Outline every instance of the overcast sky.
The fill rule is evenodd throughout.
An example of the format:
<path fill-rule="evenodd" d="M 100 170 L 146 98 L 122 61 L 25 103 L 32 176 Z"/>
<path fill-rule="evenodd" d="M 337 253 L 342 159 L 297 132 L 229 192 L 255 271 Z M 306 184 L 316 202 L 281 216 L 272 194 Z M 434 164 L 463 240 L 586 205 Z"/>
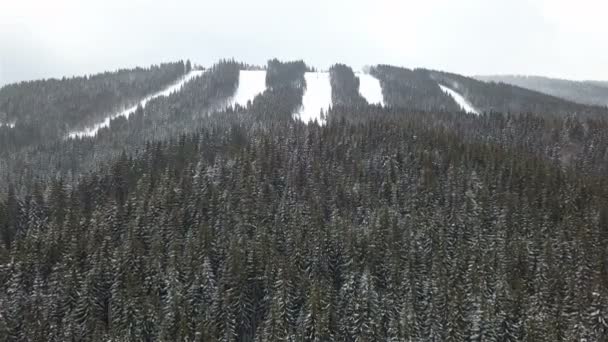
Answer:
<path fill-rule="evenodd" d="M 427 67 L 470 75 L 483 74 L 532 74 L 564 78 L 608 80 L 608 27 L 605 23 L 608 7 L 607 0 L 381 0 L 308 0 L 304 1 L 272 0 L 161 0 L 0 0 L 0 85 L 21 80 L 88 74 L 125 67 L 141 66 L 188 58 L 201 65 L 210 65 L 220 58 L 227 57 L 254 64 L 264 64 L 268 58 L 303 59 L 309 64 L 323 69 L 338 61 L 358 68 L 367 64 L 385 63 L 409 67 Z"/>

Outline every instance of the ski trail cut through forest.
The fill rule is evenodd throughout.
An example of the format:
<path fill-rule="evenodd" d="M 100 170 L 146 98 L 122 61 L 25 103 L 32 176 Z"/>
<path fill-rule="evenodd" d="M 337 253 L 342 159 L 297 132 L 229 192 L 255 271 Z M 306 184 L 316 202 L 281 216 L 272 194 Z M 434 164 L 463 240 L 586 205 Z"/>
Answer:
<path fill-rule="evenodd" d="M 325 118 L 321 118 L 321 110 L 325 115 L 332 103 L 331 94 L 332 91 L 331 86 L 329 72 L 305 72 L 306 90 L 303 97 L 302 106 L 295 117 L 306 123 L 316 120 L 322 124 L 325 122 Z"/>
<path fill-rule="evenodd" d="M 479 111 L 478 111 L 460 94 L 452 89 L 440 84 L 439 85 L 439 86 L 443 92 L 444 92 L 452 97 L 463 110 L 469 113 L 471 113 L 479 115 Z"/>
<path fill-rule="evenodd" d="M 192 70 L 176 82 L 161 91 L 154 93 L 144 98 L 137 104 L 119 112 L 109 116 L 102 122 L 80 131 L 75 131 L 68 134 L 68 138 L 73 138 L 92 137 L 96 135 L 99 130 L 109 126 L 111 121 L 112 120 L 121 116 L 127 118 L 136 110 L 139 105 L 145 107 L 148 102 L 153 99 L 162 96 L 167 96 L 174 92 L 181 90 L 184 84 L 196 77 L 202 75 L 204 71 L 202 70 Z"/>
<path fill-rule="evenodd" d="M 371 75 L 364 73 L 358 73 L 357 75 L 360 81 L 359 90 L 360 95 L 366 99 L 369 104 L 378 104 L 383 106 L 384 102 L 381 85 L 379 80 Z"/>
<path fill-rule="evenodd" d="M 249 101 L 253 101 L 255 96 L 264 92 L 266 88 L 266 70 L 240 70 L 239 75 L 239 84 L 236 92 L 231 102 L 231 106 L 239 105 L 245 107 Z"/>

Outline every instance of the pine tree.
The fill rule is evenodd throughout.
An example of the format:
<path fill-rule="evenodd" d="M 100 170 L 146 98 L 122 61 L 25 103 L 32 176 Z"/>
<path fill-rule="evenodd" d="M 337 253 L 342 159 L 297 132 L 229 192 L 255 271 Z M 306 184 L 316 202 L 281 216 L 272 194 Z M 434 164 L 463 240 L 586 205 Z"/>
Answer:
<path fill-rule="evenodd" d="M 587 321 L 588 327 L 590 331 L 590 339 L 600 341 L 604 339 L 608 338 L 608 304 L 605 298 L 601 294 L 598 289 L 592 293 L 592 301 L 587 313 Z"/>
<path fill-rule="evenodd" d="M 374 341 L 379 338 L 378 333 L 379 328 L 378 315 L 378 296 L 374 287 L 369 271 L 366 270 L 361 276 L 356 293 L 356 297 L 353 299 L 354 303 L 353 322 L 351 333 L 355 341 Z"/>
<path fill-rule="evenodd" d="M 6 330 L 4 334 L 7 341 L 23 341 L 27 333 L 24 329 L 26 313 L 27 306 L 26 295 L 24 291 L 23 276 L 20 264 L 12 264 L 11 277 L 8 283 L 6 294 L 6 305 L 2 310 L 1 319 Z"/>

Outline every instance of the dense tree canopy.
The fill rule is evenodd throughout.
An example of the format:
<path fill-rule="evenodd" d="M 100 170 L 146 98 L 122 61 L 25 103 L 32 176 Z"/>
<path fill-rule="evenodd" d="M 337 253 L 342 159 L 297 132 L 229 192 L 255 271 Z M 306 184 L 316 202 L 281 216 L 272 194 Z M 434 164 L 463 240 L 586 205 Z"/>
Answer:
<path fill-rule="evenodd" d="M 348 66 L 336 65 L 331 69 L 332 97 L 344 103 L 330 109 L 326 126 L 292 119 L 305 90 L 303 62 L 268 62 L 268 89 L 245 106 L 227 106 L 238 85 L 239 68 L 253 68 L 230 60 L 221 61 L 172 95 L 155 99 L 128 118 L 115 119 L 95 137 L 59 141 L 10 153 L 0 151 L 0 341 L 605 341 L 608 333 L 608 118 L 544 113 L 504 113 L 466 114 L 437 85 L 427 71 L 378 66 L 371 73 L 381 81 L 387 107 L 360 103 L 356 78 Z"/>
<path fill-rule="evenodd" d="M 359 107 L 367 105 L 367 101 L 360 95 L 359 90 L 360 82 L 358 77 L 356 77 L 353 71 L 349 66 L 342 64 L 335 64 L 330 69 L 330 78 L 332 89 L 332 100 L 333 106 Z"/>
<path fill-rule="evenodd" d="M 298 88 L 304 88 L 306 85 L 304 74 L 308 69 L 305 63 L 302 61 L 283 62 L 276 59 L 268 60 L 268 63 L 266 77 L 266 84 L 268 88 L 273 89 L 279 87 L 292 86 Z"/>

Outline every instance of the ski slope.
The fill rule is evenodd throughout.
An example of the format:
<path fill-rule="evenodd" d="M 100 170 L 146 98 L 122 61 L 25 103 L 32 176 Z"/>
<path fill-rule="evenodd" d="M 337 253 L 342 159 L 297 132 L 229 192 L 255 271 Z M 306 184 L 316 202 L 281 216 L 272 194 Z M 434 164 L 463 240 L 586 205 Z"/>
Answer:
<path fill-rule="evenodd" d="M 153 99 L 162 96 L 167 96 L 174 92 L 179 91 L 183 86 L 186 83 L 194 78 L 203 74 L 204 70 L 192 70 L 176 82 L 164 89 L 156 93 L 150 95 L 146 97 L 137 104 L 122 111 L 109 116 L 102 122 L 80 131 L 75 131 L 68 134 L 69 138 L 91 137 L 96 135 L 100 129 L 110 126 L 110 121 L 121 116 L 127 118 L 136 110 L 139 105 L 145 107 L 148 102 Z"/>
<path fill-rule="evenodd" d="M 360 81 L 359 91 L 360 95 L 364 97 L 369 104 L 377 104 L 384 105 L 384 101 L 380 81 L 376 78 L 366 73 L 358 73 L 357 75 Z"/>
<path fill-rule="evenodd" d="M 239 84 L 236 92 L 232 99 L 231 104 L 233 107 L 237 104 L 244 107 L 247 105 L 248 101 L 253 101 L 256 95 L 263 93 L 266 88 L 266 70 L 240 70 L 239 75 Z"/>
<path fill-rule="evenodd" d="M 329 72 L 305 72 L 305 78 L 307 87 L 302 100 L 302 106 L 295 117 L 306 123 L 316 120 L 320 123 L 324 123 L 325 119 L 321 117 L 321 110 L 325 115 L 332 103 L 331 94 L 331 86 Z"/>
<path fill-rule="evenodd" d="M 476 110 L 462 95 L 455 91 L 443 85 L 439 84 L 439 86 L 444 92 L 452 97 L 463 110 L 469 113 L 471 113 L 479 115 L 479 111 Z"/>

